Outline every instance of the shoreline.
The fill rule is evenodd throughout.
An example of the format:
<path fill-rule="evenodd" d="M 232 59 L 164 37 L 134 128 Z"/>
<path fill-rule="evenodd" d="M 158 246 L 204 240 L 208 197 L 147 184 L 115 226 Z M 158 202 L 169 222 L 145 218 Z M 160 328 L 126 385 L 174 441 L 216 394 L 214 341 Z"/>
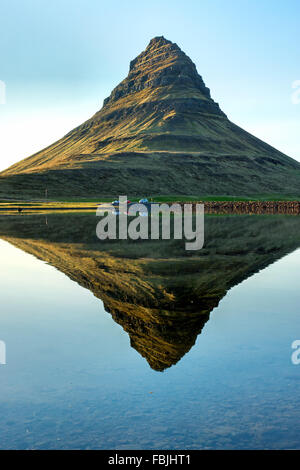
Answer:
<path fill-rule="evenodd" d="M 188 201 L 184 202 L 180 201 L 164 202 L 167 204 L 179 204 L 183 207 L 186 204 L 192 204 L 194 209 L 197 204 L 204 204 L 205 213 L 244 214 L 277 214 L 300 215 L 300 201 L 204 201 L 198 200 L 200 201 Z M 83 211 L 94 211 L 100 206 L 105 203 L 94 204 L 88 203 L 75 204 L 73 205 L 69 203 L 57 203 L 39 203 L 38 205 L 30 204 L 6 204 L 0 205 L 0 213 L 25 213 L 40 212 Z M 20 208 L 22 212 L 18 212 Z"/>

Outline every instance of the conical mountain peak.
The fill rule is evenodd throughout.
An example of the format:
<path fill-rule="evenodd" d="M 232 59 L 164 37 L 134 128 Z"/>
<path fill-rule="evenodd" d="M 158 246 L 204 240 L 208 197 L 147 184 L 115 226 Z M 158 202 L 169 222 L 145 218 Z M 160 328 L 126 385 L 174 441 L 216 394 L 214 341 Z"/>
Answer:
<path fill-rule="evenodd" d="M 115 101 L 128 95 L 148 89 L 148 96 L 154 88 L 159 88 L 161 99 L 165 93 L 165 98 L 171 98 L 175 93 L 177 99 L 187 97 L 187 91 L 191 97 L 209 100 L 213 103 L 211 99 L 209 90 L 205 85 L 201 77 L 197 72 L 195 65 L 189 57 L 180 49 L 178 45 L 166 39 L 162 35 L 152 39 L 145 50 L 130 62 L 130 69 L 127 78 L 120 83 L 112 92 L 109 98 L 104 101 L 104 106 L 115 103 Z M 145 93 L 142 97 L 142 101 L 145 102 Z M 219 109 L 215 108 L 215 112 L 220 113 Z"/>
<path fill-rule="evenodd" d="M 173 60 L 182 58 L 183 56 L 187 57 L 181 50 L 178 45 L 166 39 L 162 36 L 158 36 L 150 40 L 148 45 L 145 50 L 138 55 L 135 59 L 131 61 L 130 66 L 130 71 L 135 70 L 142 64 L 151 61 L 157 62 L 167 61 L 171 56 Z"/>
<path fill-rule="evenodd" d="M 212 98 L 193 62 L 176 44 L 160 35 L 150 40 L 149 44 L 130 64 L 128 76 L 114 89 L 96 114 L 49 147 L 15 164 L 0 175 L 0 192 L 5 198 L 13 187 L 13 195 L 25 192 L 31 197 L 34 192 L 40 198 L 45 187 L 54 195 L 86 195 L 139 194 L 220 194 L 241 195 L 270 194 L 298 195 L 300 184 L 300 164 L 251 135 L 231 122 Z"/>
<path fill-rule="evenodd" d="M 163 36 L 157 36 L 150 40 L 150 41 L 147 47 L 146 46 L 145 52 L 149 54 L 156 54 L 157 51 L 162 52 L 167 52 L 167 50 L 170 54 L 171 52 L 183 55 L 185 55 L 183 51 L 181 50 L 177 44 L 167 39 Z"/>
<path fill-rule="evenodd" d="M 167 39 L 162 35 L 163 36 L 157 36 L 151 39 L 147 47 L 147 49 L 153 47 L 157 47 L 168 44 L 173 44 L 172 42 Z"/>

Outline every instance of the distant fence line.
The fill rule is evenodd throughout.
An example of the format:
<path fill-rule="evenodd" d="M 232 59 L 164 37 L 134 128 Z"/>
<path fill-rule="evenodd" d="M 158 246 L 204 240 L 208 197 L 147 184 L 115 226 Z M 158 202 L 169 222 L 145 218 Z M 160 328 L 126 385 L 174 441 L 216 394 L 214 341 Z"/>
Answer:
<path fill-rule="evenodd" d="M 239 214 L 279 214 L 300 215 L 300 201 L 202 201 L 198 201 L 198 203 L 203 203 L 205 213 L 221 213 L 228 214 L 232 213 Z M 180 202 L 179 202 L 179 204 L 185 204 Z"/>

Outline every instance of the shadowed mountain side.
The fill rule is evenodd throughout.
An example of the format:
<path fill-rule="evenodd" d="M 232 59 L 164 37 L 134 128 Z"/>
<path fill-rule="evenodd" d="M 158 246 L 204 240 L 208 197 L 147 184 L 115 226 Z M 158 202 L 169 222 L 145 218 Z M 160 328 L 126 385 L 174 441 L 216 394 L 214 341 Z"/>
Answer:
<path fill-rule="evenodd" d="M 128 76 L 115 88 L 96 114 L 49 147 L 15 164 L 0 174 L 0 195 L 10 195 L 43 197 L 46 187 L 50 197 L 61 196 L 93 196 L 117 194 L 186 194 L 188 190 L 189 195 L 210 194 L 248 195 L 261 194 L 271 194 L 300 195 L 300 164 L 232 123 L 212 98 L 193 62 L 176 44 L 161 37 L 155 37 L 138 57 L 131 62 Z"/>
<path fill-rule="evenodd" d="M 95 216 L 85 214 L 51 214 L 46 216 L 33 216 L 0 218 L 0 236 L 15 246 L 50 264 L 87 289 L 104 302 L 105 308 L 130 336 L 131 345 L 145 358 L 153 369 L 161 371 L 175 364 L 194 344 L 210 314 L 230 288 L 300 246 L 300 218 L 291 216 L 206 216 L 205 236 L 206 240 L 204 248 L 198 252 L 185 252 L 183 241 L 111 241 L 99 242 L 95 236 Z"/>

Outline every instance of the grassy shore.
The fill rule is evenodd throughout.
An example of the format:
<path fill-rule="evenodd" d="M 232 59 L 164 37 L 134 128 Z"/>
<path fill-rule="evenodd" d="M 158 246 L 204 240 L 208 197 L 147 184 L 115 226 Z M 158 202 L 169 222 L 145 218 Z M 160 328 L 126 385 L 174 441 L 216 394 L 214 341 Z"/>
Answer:
<path fill-rule="evenodd" d="M 68 211 L 81 210 L 86 211 L 91 210 L 96 210 L 96 207 L 101 204 L 110 202 L 118 197 L 110 197 L 88 198 L 77 198 L 49 200 L 0 200 L 0 213 L 15 212 L 22 208 L 22 212 L 41 211 Z M 274 201 L 296 201 L 300 198 L 289 196 L 281 197 L 277 195 L 270 196 L 259 195 L 246 197 L 232 196 L 217 196 L 211 195 L 205 196 L 201 195 L 197 196 L 168 195 L 164 196 L 157 196 L 148 197 L 149 201 L 164 203 L 181 202 L 233 202 L 262 201 L 267 202 Z M 139 200 L 136 197 L 132 198 L 128 198 L 133 202 Z"/>

